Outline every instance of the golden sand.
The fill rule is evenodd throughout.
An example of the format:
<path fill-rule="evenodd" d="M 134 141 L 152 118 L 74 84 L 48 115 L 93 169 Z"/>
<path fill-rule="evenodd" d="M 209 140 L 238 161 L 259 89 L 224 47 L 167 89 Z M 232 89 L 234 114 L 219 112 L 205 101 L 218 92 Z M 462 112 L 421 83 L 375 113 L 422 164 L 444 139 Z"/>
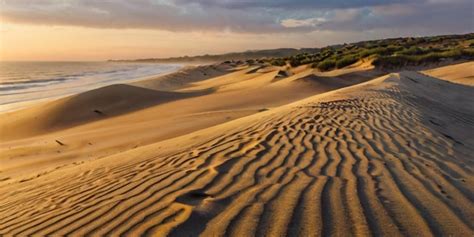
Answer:
<path fill-rule="evenodd" d="M 384 235 L 389 236 L 469 236 L 474 234 L 473 176 L 474 144 L 474 113 L 473 62 L 420 72 L 408 71 L 386 75 L 364 64 L 323 74 L 305 67 L 280 73 L 288 69 L 247 66 L 236 69 L 222 66 L 189 68 L 175 74 L 136 84 L 111 86 L 2 115 L 0 119 L 1 138 L 0 209 L 0 235 L 89 235 L 254 236 Z"/>

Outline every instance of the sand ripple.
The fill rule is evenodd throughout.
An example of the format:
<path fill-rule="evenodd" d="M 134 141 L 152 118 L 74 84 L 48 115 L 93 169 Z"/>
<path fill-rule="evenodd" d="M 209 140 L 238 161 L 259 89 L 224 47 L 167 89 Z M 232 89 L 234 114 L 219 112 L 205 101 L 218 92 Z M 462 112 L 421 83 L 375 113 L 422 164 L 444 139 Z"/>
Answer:
<path fill-rule="evenodd" d="M 149 151 L 158 150 L 158 144 L 143 148 L 146 152 L 135 151 L 127 153 L 131 158 L 125 162 L 111 160 L 54 178 L 44 178 L 2 187 L 0 198 L 0 235 L 102 235 L 241 236 L 329 236 L 363 235 L 410 236 L 469 236 L 474 234 L 473 144 L 471 140 L 464 140 L 455 134 L 446 134 L 441 127 L 447 121 L 468 133 L 474 134 L 474 116 L 451 106 L 449 110 L 434 94 L 415 94 L 416 86 L 435 87 L 435 80 L 419 75 L 391 75 L 370 84 L 342 90 L 330 96 L 323 95 L 303 102 L 253 116 L 251 120 L 230 122 L 236 129 L 222 130 L 218 137 L 203 139 L 200 145 L 177 147 L 174 154 L 149 156 Z M 472 88 L 451 86 L 447 82 L 442 89 L 446 92 L 465 90 L 472 94 Z"/>

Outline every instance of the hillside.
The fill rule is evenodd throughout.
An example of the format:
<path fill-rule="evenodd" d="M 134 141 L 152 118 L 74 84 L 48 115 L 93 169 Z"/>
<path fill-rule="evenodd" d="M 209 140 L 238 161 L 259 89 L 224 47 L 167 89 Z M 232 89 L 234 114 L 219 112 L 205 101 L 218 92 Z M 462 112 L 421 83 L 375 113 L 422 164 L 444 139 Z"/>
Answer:
<path fill-rule="evenodd" d="M 349 66 L 359 62 L 367 62 L 382 70 L 389 71 L 395 71 L 411 69 L 416 70 L 421 67 L 436 67 L 440 65 L 452 64 L 453 61 L 468 61 L 474 59 L 474 33 L 460 35 L 449 35 L 425 37 L 410 37 L 385 39 L 366 41 L 340 45 L 329 46 L 322 48 L 317 53 L 302 53 L 294 56 L 286 57 L 277 57 L 270 59 L 264 59 L 267 63 L 278 66 L 290 65 L 292 67 L 296 67 L 302 65 L 309 65 L 322 71 L 328 71 Z"/>
<path fill-rule="evenodd" d="M 241 60 L 243 61 L 253 59 L 267 58 L 280 57 L 287 57 L 303 53 L 311 53 L 319 51 L 317 48 L 310 48 L 297 49 L 289 48 L 281 48 L 279 49 L 255 50 L 222 54 L 214 55 L 185 56 L 181 57 L 161 58 L 149 58 L 145 59 L 125 60 L 112 60 L 110 61 L 127 62 L 142 62 L 165 63 L 212 63 L 228 61 L 237 61 Z"/>

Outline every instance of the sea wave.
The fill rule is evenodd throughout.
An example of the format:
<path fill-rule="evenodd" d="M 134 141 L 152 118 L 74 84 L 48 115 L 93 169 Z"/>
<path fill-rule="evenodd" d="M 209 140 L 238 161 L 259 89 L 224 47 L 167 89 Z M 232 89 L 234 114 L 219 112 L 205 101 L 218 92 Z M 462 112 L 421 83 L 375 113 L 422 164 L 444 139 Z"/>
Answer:
<path fill-rule="evenodd" d="M 148 78 L 177 70 L 181 67 L 180 65 L 139 63 L 46 63 L 32 63 L 4 64 L 0 63 L 0 105 L 59 97 L 82 92 L 104 86 L 119 83 L 125 83 Z"/>

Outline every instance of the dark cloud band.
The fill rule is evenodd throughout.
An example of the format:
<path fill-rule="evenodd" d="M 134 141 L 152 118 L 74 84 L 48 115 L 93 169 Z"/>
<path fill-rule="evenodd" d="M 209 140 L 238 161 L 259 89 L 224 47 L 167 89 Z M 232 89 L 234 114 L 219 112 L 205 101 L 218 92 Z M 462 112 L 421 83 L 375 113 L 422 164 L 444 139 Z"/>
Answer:
<path fill-rule="evenodd" d="M 306 32 L 322 30 L 329 31 L 353 31 L 386 29 L 410 29 L 414 32 L 420 29 L 434 33 L 459 32 L 473 31 L 472 16 L 473 2 L 469 0 L 355 0 L 351 1 L 343 0 L 204 0 L 197 1 L 193 0 L 69 0 L 65 1 L 49 0 L 2 0 L 0 4 L 0 15 L 3 21 L 20 23 L 58 25 L 68 25 L 98 28 L 130 28 L 153 29 L 173 31 L 228 31 L 250 33 L 275 33 Z"/>

